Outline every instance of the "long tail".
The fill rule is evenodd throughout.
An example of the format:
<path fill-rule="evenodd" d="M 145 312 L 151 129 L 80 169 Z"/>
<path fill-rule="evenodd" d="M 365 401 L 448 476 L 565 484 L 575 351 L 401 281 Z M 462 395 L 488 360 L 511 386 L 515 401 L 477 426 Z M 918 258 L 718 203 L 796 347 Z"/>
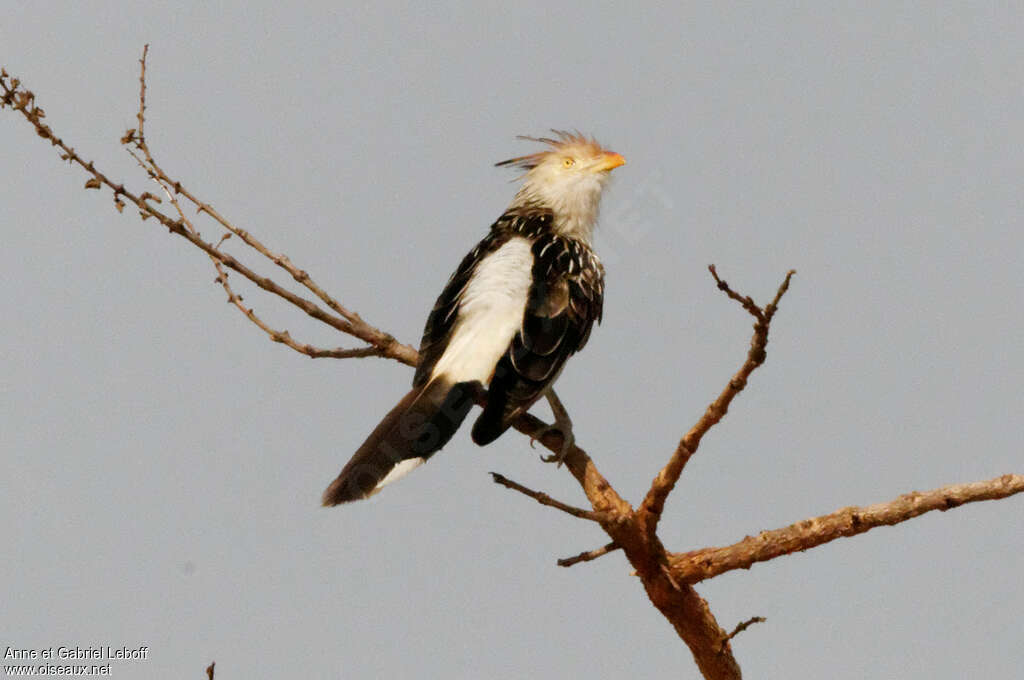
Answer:
<path fill-rule="evenodd" d="M 439 377 L 421 387 L 415 388 L 402 398 L 373 431 L 336 478 L 325 491 L 322 498 L 323 505 L 332 506 L 369 497 L 386 485 L 400 478 L 423 463 L 450 440 L 483 390 L 479 381 L 453 384 Z"/>

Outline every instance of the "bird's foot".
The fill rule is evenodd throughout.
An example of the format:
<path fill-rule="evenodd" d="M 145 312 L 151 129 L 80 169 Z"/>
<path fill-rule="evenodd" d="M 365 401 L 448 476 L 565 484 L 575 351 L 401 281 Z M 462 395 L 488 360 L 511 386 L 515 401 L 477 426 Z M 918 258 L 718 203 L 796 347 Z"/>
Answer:
<path fill-rule="evenodd" d="M 548 456 L 541 456 L 542 462 L 555 463 L 560 467 L 569 453 L 575 445 L 572 422 L 566 410 L 553 390 L 549 390 L 546 396 L 555 418 L 555 422 L 540 429 L 531 436 L 531 448 L 535 441 L 552 431 L 558 431 L 562 436 L 562 445 L 559 452 Z"/>
<path fill-rule="evenodd" d="M 569 429 L 564 430 L 557 423 L 543 427 L 538 433 L 535 433 L 535 437 L 539 438 L 550 431 L 557 431 L 562 434 L 563 442 L 559 452 L 548 455 L 541 455 L 540 457 L 543 462 L 550 463 L 556 463 L 559 468 L 562 465 L 569 453 L 575 446 L 575 439 L 570 425 Z"/>

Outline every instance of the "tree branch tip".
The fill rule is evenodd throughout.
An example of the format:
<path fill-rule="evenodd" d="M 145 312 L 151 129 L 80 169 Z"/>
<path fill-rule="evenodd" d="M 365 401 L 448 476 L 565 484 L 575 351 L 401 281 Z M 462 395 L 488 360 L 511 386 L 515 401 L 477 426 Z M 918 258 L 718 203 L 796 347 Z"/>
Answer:
<path fill-rule="evenodd" d="M 499 484 L 529 497 L 542 505 L 554 508 L 575 517 L 601 523 L 610 520 L 609 514 L 593 510 L 587 510 L 570 505 L 553 498 L 548 494 L 534 490 L 507 478 L 496 472 L 490 472 L 494 481 Z"/>
<path fill-rule="evenodd" d="M 574 556 L 566 558 L 561 558 L 557 560 L 557 565 L 561 567 L 570 567 L 578 563 L 596 560 L 600 557 L 614 551 L 621 549 L 617 542 L 613 541 L 604 546 L 589 551 L 585 551 Z"/>
<path fill-rule="evenodd" d="M 723 645 L 751 626 L 757 623 L 762 623 L 766 622 L 766 618 L 761 616 L 754 616 L 737 624 L 731 633 L 726 638 L 723 642 Z"/>

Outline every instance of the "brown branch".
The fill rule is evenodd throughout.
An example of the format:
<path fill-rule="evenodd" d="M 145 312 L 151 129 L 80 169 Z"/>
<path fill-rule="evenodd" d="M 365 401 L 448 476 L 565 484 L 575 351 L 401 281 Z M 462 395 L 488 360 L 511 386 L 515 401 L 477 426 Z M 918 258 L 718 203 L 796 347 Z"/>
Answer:
<path fill-rule="evenodd" d="M 358 314 L 347 309 L 320 287 L 307 272 L 295 266 L 286 255 L 270 251 L 267 247 L 248 231 L 238 228 L 225 218 L 208 203 L 199 199 L 180 182 L 170 178 L 156 162 L 150 152 L 144 134 L 146 83 L 145 85 L 147 46 L 146 44 L 140 63 L 140 103 L 138 115 L 139 125 L 137 134 L 133 135 L 131 130 L 122 139 L 122 143 L 131 143 L 144 153 L 151 176 L 173 188 L 174 192 L 183 196 L 195 206 L 199 212 L 207 214 L 227 230 L 240 238 L 243 242 L 286 271 L 298 282 L 312 292 L 331 309 L 351 323 L 358 338 L 361 334 L 370 336 L 380 332 L 364 322 Z"/>
<path fill-rule="evenodd" d="M 146 83 L 146 60 L 149 45 L 145 45 L 140 62 L 140 88 L 137 132 L 131 130 L 121 139 L 122 143 L 134 145 L 144 156 L 144 161 L 129 149 L 129 152 L 154 181 L 159 184 L 178 213 L 180 220 L 198 237 L 198 232 L 183 211 L 176 197 L 181 194 L 198 208 L 212 217 L 229 231 L 217 245 L 217 250 L 230 234 L 238 236 L 246 244 L 290 273 L 295 280 L 301 283 L 315 294 L 331 308 L 353 325 L 349 333 L 363 338 L 376 337 L 383 339 L 390 337 L 369 326 L 356 314 L 348 310 L 320 288 L 306 272 L 295 267 L 286 256 L 273 253 L 247 231 L 237 228 L 224 218 L 207 203 L 200 201 L 179 182 L 169 177 L 157 163 L 148 146 L 145 135 Z M 241 304 L 242 298 L 233 292 L 219 259 L 210 256 L 218 273 L 217 280 L 227 292 L 229 301 L 274 341 L 284 344 L 294 350 L 313 358 L 345 358 L 385 356 L 381 345 L 354 349 L 323 349 L 293 340 L 287 330 L 279 330 L 272 328 L 256 315 L 252 308 L 247 308 Z"/>
<path fill-rule="evenodd" d="M 91 162 L 86 162 L 75 150 L 54 134 L 51 128 L 43 122 L 45 112 L 35 104 L 35 94 L 22 88 L 19 79 L 9 77 L 5 69 L 0 75 L 0 106 L 9 106 L 20 113 L 35 129 L 37 134 L 61 150 L 61 159 L 81 166 L 91 177 L 85 187 L 92 188 L 108 187 L 112 191 L 116 208 L 121 211 L 126 200 L 136 206 L 142 219 L 154 218 L 171 232 L 184 238 L 224 266 L 238 272 L 262 289 L 286 300 L 310 316 L 342 332 L 355 336 L 379 350 L 379 355 L 415 366 L 419 357 L 416 350 L 399 342 L 389 335 L 361 321 L 356 322 L 330 313 L 315 303 L 284 288 L 271 279 L 260 275 L 233 257 L 202 238 L 197 231 L 188 228 L 182 219 L 175 220 L 154 207 L 149 201 L 160 200 L 147 192 L 136 194 L 125 187 L 123 183 L 114 183 Z M 137 135 L 135 131 L 130 131 L 122 141 Z M 140 107 L 140 116 L 144 111 L 144 102 Z M 162 181 L 172 181 L 165 177 Z M 364 350 L 353 350 L 358 353 Z"/>
<path fill-rule="evenodd" d="M 935 510 L 945 511 L 967 503 L 1005 498 L 1024 491 L 1024 474 L 1008 474 L 990 480 L 946 486 L 929 491 L 904 494 L 891 501 L 863 507 L 854 506 L 841 509 L 830 514 L 805 520 L 780 529 L 765 531 L 729 546 L 703 549 L 685 553 L 671 555 L 670 560 L 674 575 L 679 581 L 691 584 L 737 569 L 748 569 L 754 564 L 815 547 L 842 537 L 854 536 L 878 527 L 898 524 Z"/>
<path fill-rule="evenodd" d="M 620 546 L 613 541 L 599 548 L 583 552 L 571 557 L 558 559 L 557 565 L 563 567 L 569 567 L 582 562 L 592 561 L 609 553 L 620 549 Z"/>
<path fill-rule="evenodd" d="M 621 547 L 639 577 L 651 602 L 671 624 L 690 650 L 703 676 L 711 680 L 738 680 L 742 675 L 732 652 L 727 633 L 721 629 L 707 604 L 691 586 L 678 583 L 668 568 L 668 554 L 658 538 L 645 533 L 629 503 L 623 499 L 600 473 L 587 453 L 578 446 L 573 446 L 564 458 L 565 465 L 581 485 L 594 510 L 606 516 L 600 524 L 615 544 Z M 523 414 L 513 425 L 518 431 L 535 438 L 555 454 L 560 453 L 563 440 L 559 432 L 548 430 L 543 422 L 529 414 Z"/>
<path fill-rule="evenodd" d="M 490 472 L 494 482 L 532 498 L 542 505 L 552 507 L 578 518 L 599 522 L 605 520 L 605 515 L 594 511 L 589 511 L 566 504 L 553 498 L 547 494 L 530 489 L 495 472 Z"/>
<path fill-rule="evenodd" d="M 382 356 L 382 349 L 372 346 L 353 349 L 338 348 L 334 349 L 324 349 L 294 340 L 288 331 L 272 328 L 255 313 L 254 309 L 243 305 L 243 298 L 234 291 L 228 280 L 228 275 L 219 259 L 209 256 L 217 273 L 216 283 L 220 283 L 228 296 L 228 302 L 236 307 L 253 323 L 268 335 L 272 341 L 281 343 L 298 352 L 313 358 L 358 358 L 376 356 Z M 159 185 L 178 214 L 179 220 L 189 232 L 198 237 L 199 233 L 192 221 L 186 216 L 176 196 L 160 178 L 149 172 L 151 179 Z M 146 158 L 140 158 L 138 154 L 129 149 L 129 153 L 143 169 L 149 171 L 153 160 L 143 143 L 141 147 Z M 141 125 L 144 120 L 144 88 L 140 97 L 140 138 L 141 136 Z M 222 244 L 232 235 L 229 231 L 213 246 L 219 251 Z"/>
<path fill-rule="evenodd" d="M 587 453 L 578 446 L 574 446 L 567 452 L 563 462 L 580 484 L 595 511 L 607 514 L 611 523 L 632 516 L 633 509 L 630 504 L 621 497 L 599 471 Z M 512 424 L 518 431 L 530 437 L 532 441 L 537 441 L 554 453 L 559 454 L 562 446 L 562 436 L 559 431 L 550 429 L 545 422 L 526 412 Z"/>
<path fill-rule="evenodd" d="M 654 536 L 668 496 L 677 482 L 687 462 L 696 451 L 703 436 L 724 417 L 732 400 L 743 390 L 751 373 L 765 361 L 770 323 L 782 297 L 788 289 L 791 279 L 795 272 L 791 270 L 787 273 L 774 298 L 762 311 L 749 296 L 741 296 L 733 291 L 726 282 L 719 278 L 714 265 L 710 265 L 709 270 L 720 288 L 731 298 L 739 302 L 756 320 L 750 349 L 745 361 L 714 402 L 709 405 L 701 418 L 680 441 L 674 453 L 655 478 L 638 512 L 640 519 L 648 536 Z"/>
<path fill-rule="evenodd" d="M 761 616 L 755 616 L 737 624 L 729 634 L 727 639 L 731 640 L 739 634 L 754 624 L 766 622 L 766 618 Z"/>
<path fill-rule="evenodd" d="M 246 307 L 243 303 L 243 298 L 235 292 L 228 281 L 228 274 L 219 261 L 214 260 L 214 265 L 218 273 L 215 281 L 221 284 L 228 296 L 228 302 L 236 307 L 253 323 L 263 331 L 271 340 L 285 345 L 295 351 L 313 358 L 333 358 L 337 359 L 350 358 L 379 357 L 383 356 L 383 352 L 380 348 L 372 346 L 357 348 L 340 348 L 327 349 L 296 341 L 290 334 L 288 330 L 279 330 L 270 326 L 261 318 L 257 315 L 252 307 Z"/>

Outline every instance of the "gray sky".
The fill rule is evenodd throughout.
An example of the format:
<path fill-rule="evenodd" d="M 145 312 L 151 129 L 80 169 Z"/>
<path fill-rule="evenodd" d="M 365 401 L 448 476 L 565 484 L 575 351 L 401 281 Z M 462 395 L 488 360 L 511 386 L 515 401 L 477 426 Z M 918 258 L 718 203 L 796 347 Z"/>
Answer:
<path fill-rule="evenodd" d="M 577 126 L 628 158 L 606 196 L 598 246 L 608 269 L 605 321 L 558 383 L 582 444 L 620 492 L 635 503 L 676 443 L 744 358 L 752 321 L 717 291 L 704 268 L 712 261 L 735 287 L 765 302 L 789 267 L 799 272 L 774 324 L 768 361 L 690 463 L 666 510 L 662 536 L 673 550 L 719 545 L 844 506 L 1022 470 L 1024 304 L 1021 178 L 1024 166 L 1024 11 L 911 3 L 774 4 L 742 8 L 717 2 L 674 8 L 507 3 L 442 5 L 217 3 L 184 11 L 179 3 L 79 4 L 14 1 L 0 27 L 0 62 L 35 91 L 56 132 L 115 177 L 152 191 L 116 140 L 135 123 L 138 56 L 150 42 L 149 139 L 163 166 L 236 222 L 287 254 L 370 322 L 416 344 L 427 312 L 451 271 L 513 196 L 512 175 L 492 163 L 533 149 L 513 136 Z M 583 503 L 578 486 L 514 433 L 481 450 L 462 432 L 426 466 L 369 502 L 328 510 L 317 507 L 321 491 L 411 380 L 411 369 L 383 360 L 311 361 L 269 341 L 226 303 L 207 259 L 187 243 L 91 191 L 22 120 L 5 110 L 0 117 L 0 227 L 3 231 L 0 438 L 3 468 L 0 644 L 26 648 L 99 645 L 150 646 L 149 661 L 113 665 L 118 678 L 196 678 L 216 658 L 219 678 L 314 678 L 698 677 L 689 652 L 647 600 L 621 554 L 565 571 L 554 560 L 605 543 L 602 532 L 492 485 L 486 472 L 493 469 L 569 502 Z M 1010 678 L 1024 662 L 1024 501 L 1018 498 L 940 513 L 715 579 L 698 587 L 724 627 L 758 614 L 769 620 L 737 637 L 734 652 L 749 678 Z M 352 344 L 248 290 L 246 301 L 300 338 L 325 345 Z"/>

